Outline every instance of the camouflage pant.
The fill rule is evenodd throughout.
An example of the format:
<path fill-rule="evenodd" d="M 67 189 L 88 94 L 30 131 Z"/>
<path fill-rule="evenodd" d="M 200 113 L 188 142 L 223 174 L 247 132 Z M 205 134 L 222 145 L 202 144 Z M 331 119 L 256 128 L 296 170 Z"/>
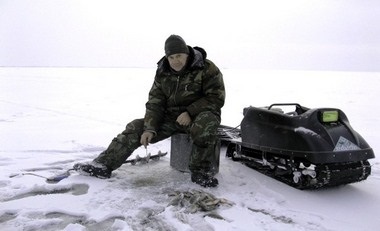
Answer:
<path fill-rule="evenodd" d="M 201 112 L 192 122 L 191 126 L 187 127 L 180 126 L 175 120 L 166 119 L 162 124 L 156 135 L 151 142 L 152 144 L 165 139 L 176 133 L 188 133 L 190 136 L 193 142 L 189 164 L 189 168 L 191 172 L 203 172 L 208 173 L 213 171 L 212 164 L 215 160 L 215 145 L 217 137 L 216 135 L 218 126 L 220 125 L 220 117 L 210 112 Z M 120 167 L 128 157 L 132 154 L 134 150 L 141 146 L 140 139 L 143 132 L 144 123 L 144 119 L 136 119 L 129 123 L 123 132 L 113 139 L 109 147 L 98 156 L 94 161 L 101 163 L 114 170 Z"/>

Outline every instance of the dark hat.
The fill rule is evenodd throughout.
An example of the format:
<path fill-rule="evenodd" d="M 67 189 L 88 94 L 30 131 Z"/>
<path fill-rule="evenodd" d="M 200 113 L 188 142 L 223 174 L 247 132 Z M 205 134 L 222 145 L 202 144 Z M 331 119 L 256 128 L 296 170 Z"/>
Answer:
<path fill-rule="evenodd" d="M 180 53 L 184 53 L 189 54 L 189 49 L 186 44 L 184 40 L 180 36 L 176 35 L 172 35 L 168 37 L 165 43 L 165 53 L 166 57 L 171 56 L 169 55 Z"/>

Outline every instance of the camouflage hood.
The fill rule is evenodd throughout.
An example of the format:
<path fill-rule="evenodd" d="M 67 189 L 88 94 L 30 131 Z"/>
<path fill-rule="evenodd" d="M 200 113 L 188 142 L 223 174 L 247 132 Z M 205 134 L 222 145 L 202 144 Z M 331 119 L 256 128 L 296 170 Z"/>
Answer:
<path fill-rule="evenodd" d="M 197 47 L 191 48 L 193 47 L 188 46 L 189 50 L 189 59 L 187 63 L 187 67 L 185 69 L 189 70 L 196 69 L 200 69 L 204 67 L 204 63 L 206 59 L 207 55 L 206 51 L 202 48 L 201 47 Z M 157 64 L 158 68 L 157 69 L 157 74 L 161 74 L 164 72 L 172 72 L 168 61 L 166 57 L 164 56 L 165 57 L 161 58 Z"/>
<path fill-rule="evenodd" d="M 197 47 L 193 48 L 189 47 L 189 55 L 186 67 L 179 73 L 174 72 L 170 67 L 168 60 L 165 56 L 159 61 L 154 82 L 149 94 L 149 99 L 146 105 L 146 112 L 144 120 L 144 124 L 145 130 L 157 131 L 161 123 L 165 119 L 175 120 L 182 112 L 187 111 L 193 119 L 200 113 L 204 111 L 210 111 L 220 118 L 221 114 L 221 108 L 223 107 L 225 98 L 225 91 L 222 73 L 214 63 L 206 58 L 207 55 L 204 49 Z"/>

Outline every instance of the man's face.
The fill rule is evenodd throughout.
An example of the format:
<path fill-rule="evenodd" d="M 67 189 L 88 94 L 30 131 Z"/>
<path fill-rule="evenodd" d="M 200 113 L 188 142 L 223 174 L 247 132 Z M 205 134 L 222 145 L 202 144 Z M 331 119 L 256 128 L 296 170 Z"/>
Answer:
<path fill-rule="evenodd" d="M 180 71 L 185 67 L 188 56 L 188 54 L 184 53 L 176 53 L 178 54 L 174 54 L 167 57 L 168 60 L 171 68 L 178 72 L 179 71 Z"/>

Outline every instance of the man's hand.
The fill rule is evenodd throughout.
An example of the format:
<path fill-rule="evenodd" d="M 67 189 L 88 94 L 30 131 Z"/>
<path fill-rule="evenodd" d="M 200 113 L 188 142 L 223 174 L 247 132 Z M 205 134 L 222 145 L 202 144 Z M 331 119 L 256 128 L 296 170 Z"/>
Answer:
<path fill-rule="evenodd" d="M 177 117 L 177 119 L 176 121 L 179 125 L 186 126 L 190 125 L 192 121 L 190 116 L 188 112 L 187 111 L 182 113 Z"/>
<path fill-rule="evenodd" d="M 144 131 L 142 135 L 141 136 L 140 142 L 143 146 L 144 144 L 144 146 L 146 149 L 148 145 L 151 141 L 154 135 L 153 133 L 148 131 Z"/>

